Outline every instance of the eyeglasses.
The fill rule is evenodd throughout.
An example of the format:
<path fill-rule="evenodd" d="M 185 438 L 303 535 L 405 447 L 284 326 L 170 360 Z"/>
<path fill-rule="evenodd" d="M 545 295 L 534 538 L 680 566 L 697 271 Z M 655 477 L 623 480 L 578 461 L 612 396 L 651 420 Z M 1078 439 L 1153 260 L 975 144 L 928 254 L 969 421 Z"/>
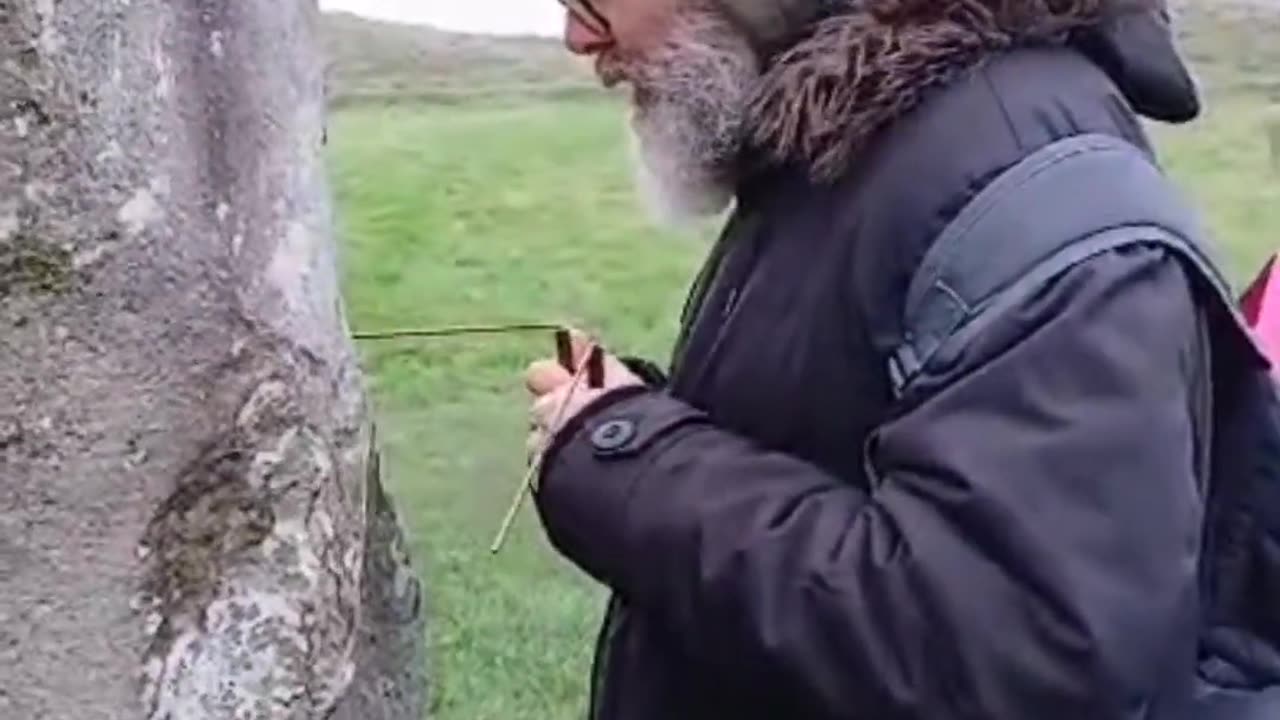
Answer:
<path fill-rule="evenodd" d="M 594 6 L 589 0 L 559 0 L 560 4 L 564 6 L 577 20 L 587 26 L 592 32 L 608 38 L 612 33 L 610 24 L 607 20 Z"/>

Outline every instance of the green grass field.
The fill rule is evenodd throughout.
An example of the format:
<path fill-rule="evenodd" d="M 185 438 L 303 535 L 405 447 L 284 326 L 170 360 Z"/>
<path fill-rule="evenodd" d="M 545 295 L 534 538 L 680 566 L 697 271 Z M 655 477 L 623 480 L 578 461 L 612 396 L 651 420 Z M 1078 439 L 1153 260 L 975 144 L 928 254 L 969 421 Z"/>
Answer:
<path fill-rule="evenodd" d="M 514 107 L 346 109 L 334 116 L 330 134 L 348 307 L 355 329 L 548 320 L 571 322 L 598 332 L 615 348 L 664 360 L 687 284 L 705 248 L 705 232 L 677 235 L 648 228 L 632 196 L 620 107 L 602 102 L 564 102 Z M 526 407 L 520 374 L 527 363 L 551 350 L 549 336 L 539 334 L 517 338 L 367 344 L 361 347 L 376 401 L 391 487 L 412 537 L 416 560 L 429 586 L 435 716 L 441 720 L 570 720 L 582 716 L 590 652 L 602 606 L 602 593 L 554 557 L 527 507 L 505 553 L 491 558 L 487 548 L 523 471 Z M 1215 110 L 1198 128 L 1158 133 L 1170 167 L 1200 202 L 1228 249 L 1228 268 L 1235 279 L 1243 279 L 1280 240 L 1280 178 L 1269 165 L 1261 104 L 1235 100 Z"/>

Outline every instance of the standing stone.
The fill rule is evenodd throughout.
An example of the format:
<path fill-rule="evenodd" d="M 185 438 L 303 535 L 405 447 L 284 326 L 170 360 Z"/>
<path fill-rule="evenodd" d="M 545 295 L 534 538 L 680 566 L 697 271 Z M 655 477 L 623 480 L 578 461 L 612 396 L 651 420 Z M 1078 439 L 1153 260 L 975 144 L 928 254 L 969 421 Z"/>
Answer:
<path fill-rule="evenodd" d="M 421 586 L 412 569 L 392 503 L 382 487 L 369 407 L 342 312 L 323 155 L 324 83 L 315 0 L 0 0 L 0 718 L 30 720 L 421 719 L 426 701 Z"/>

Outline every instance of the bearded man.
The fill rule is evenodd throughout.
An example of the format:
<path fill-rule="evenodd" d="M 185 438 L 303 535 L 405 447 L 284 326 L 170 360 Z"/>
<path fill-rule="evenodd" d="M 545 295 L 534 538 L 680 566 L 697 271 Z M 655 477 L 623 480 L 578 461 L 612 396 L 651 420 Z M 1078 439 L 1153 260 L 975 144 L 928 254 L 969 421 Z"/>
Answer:
<path fill-rule="evenodd" d="M 594 59 L 603 82 L 629 88 L 640 186 L 664 219 L 713 215 L 733 204 L 731 217 L 691 295 L 669 370 L 639 360 L 608 355 L 603 388 L 570 392 L 570 374 L 552 360 L 533 364 L 526 377 L 539 436 L 550 438 L 535 500 L 553 547 L 612 592 L 591 681 L 591 720 L 766 720 L 1166 720 L 1184 717 L 1195 689 L 1198 616 L 1197 563 L 1204 515 L 1195 412 L 1206 382 L 1198 320 L 1202 302 L 1179 259 L 1158 246 L 1097 253 L 994 316 L 938 385 L 905 401 L 893 393 L 889 365 L 911 279 L 936 236 L 1001 172 L 1054 141 L 1088 133 L 1121 139 L 1154 156 L 1139 117 L 1180 123 L 1198 114 L 1197 94 L 1177 53 L 1163 6 L 1115 0 L 599 0 L 568 3 L 567 46 Z M 1058 210 L 1087 215 L 1097 197 L 1059 197 Z M 1132 186 L 1107 197 L 1122 204 L 1144 191 Z M 1036 218 L 1019 218 L 1017 232 L 1037 233 Z"/>

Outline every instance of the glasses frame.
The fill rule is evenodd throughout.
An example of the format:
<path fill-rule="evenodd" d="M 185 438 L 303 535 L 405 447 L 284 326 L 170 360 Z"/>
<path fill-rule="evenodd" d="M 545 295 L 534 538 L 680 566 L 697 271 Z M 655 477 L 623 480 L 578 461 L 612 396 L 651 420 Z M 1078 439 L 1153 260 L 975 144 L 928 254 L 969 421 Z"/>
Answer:
<path fill-rule="evenodd" d="M 563 7 L 578 20 L 594 32 L 604 37 L 611 37 L 612 29 L 610 24 L 603 14 L 599 12 L 590 0 L 558 0 Z"/>

